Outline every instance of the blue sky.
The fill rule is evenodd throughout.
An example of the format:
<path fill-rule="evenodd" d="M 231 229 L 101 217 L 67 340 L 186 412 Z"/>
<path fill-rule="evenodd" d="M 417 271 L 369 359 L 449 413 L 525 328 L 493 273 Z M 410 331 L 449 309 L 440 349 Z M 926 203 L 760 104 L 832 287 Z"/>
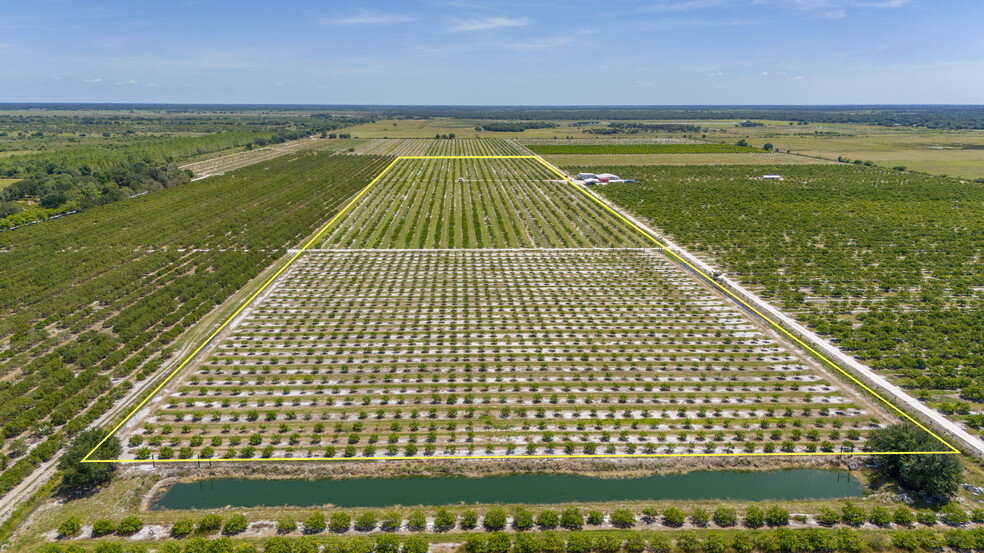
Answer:
<path fill-rule="evenodd" d="M 101 1 L 0 0 L 0 102 L 143 102 L 397 104 L 725 104 L 984 103 L 984 2 L 979 0 L 633 0 L 532 2 L 487 0 L 378 2 L 254 1 Z"/>

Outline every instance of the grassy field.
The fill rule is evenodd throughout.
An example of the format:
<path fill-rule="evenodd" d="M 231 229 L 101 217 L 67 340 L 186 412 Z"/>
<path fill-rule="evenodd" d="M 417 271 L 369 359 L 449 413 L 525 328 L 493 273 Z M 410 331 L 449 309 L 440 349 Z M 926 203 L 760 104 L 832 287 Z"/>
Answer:
<path fill-rule="evenodd" d="M 780 153 L 758 153 L 750 154 L 720 153 L 710 153 L 706 154 L 631 154 L 609 155 L 577 154 L 565 154 L 543 155 L 544 159 L 556 166 L 567 167 L 589 167 L 591 172 L 602 172 L 612 167 L 658 165 L 686 166 L 703 165 L 747 165 L 766 166 L 816 164 L 829 164 L 837 162 L 803 156 Z M 626 178 L 632 178 L 626 174 Z"/>
<path fill-rule="evenodd" d="M 983 178 L 984 172 L 984 130 L 951 131 L 902 127 L 898 128 L 853 124 L 827 124 L 791 125 L 783 121 L 763 121 L 764 127 L 739 127 L 732 125 L 709 126 L 704 121 L 699 124 L 709 127 L 708 140 L 733 143 L 744 137 L 752 146 L 761 147 L 766 143 L 772 143 L 779 150 L 836 160 L 840 156 L 852 159 L 869 160 L 880 166 L 891 167 L 900 165 L 911 169 L 968 178 Z"/>
<path fill-rule="evenodd" d="M 536 144 L 529 145 L 528 148 L 535 153 L 545 155 L 598 155 L 681 154 L 726 154 L 747 153 L 763 154 L 763 150 L 727 144 L 711 143 L 702 143 L 698 144 Z"/>
<path fill-rule="evenodd" d="M 17 182 L 22 179 L 14 178 L 0 178 L 0 189 L 6 188 L 5 187 Z"/>

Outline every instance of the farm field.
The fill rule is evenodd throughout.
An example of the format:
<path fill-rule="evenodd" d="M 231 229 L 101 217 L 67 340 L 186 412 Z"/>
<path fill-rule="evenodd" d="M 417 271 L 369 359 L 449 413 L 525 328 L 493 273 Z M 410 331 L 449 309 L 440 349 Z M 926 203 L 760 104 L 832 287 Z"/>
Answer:
<path fill-rule="evenodd" d="M 526 146 L 536 154 L 549 155 L 566 154 L 597 155 L 642 154 L 722 154 L 729 153 L 764 154 L 763 150 L 752 148 L 727 144 L 709 143 L 674 144 L 657 143 L 653 144 L 641 143 L 637 144 L 534 144 Z"/>
<path fill-rule="evenodd" d="M 602 211 L 586 197 L 534 159 L 503 159 L 463 159 L 403 160 L 393 167 L 344 220 L 324 240 L 324 248 L 513 248 L 642 246 L 649 244 L 637 231 Z"/>
<path fill-rule="evenodd" d="M 220 174 L 283 155 L 310 150 L 333 152 L 356 147 L 364 141 L 353 139 L 302 139 L 294 140 L 257 149 L 240 151 L 182 165 L 181 169 L 191 170 L 197 179 Z"/>
<path fill-rule="evenodd" d="M 766 167 L 780 165 L 833 164 L 838 162 L 822 159 L 774 152 L 772 153 L 714 153 L 692 154 L 549 154 L 542 157 L 555 166 L 568 167 L 589 167 L 591 172 L 599 173 L 610 167 L 656 165 L 689 166 L 702 165 L 753 165 Z"/>
<path fill-rule="evenodd" d="M 764 121 L 763 127 L 742 127 L 724 125 L 711 128 L 707 139 L 731 143 L 744 138 L 753 146 L 760 147 L 771 142 L 778 150 L 835 160 L 839 157 L 873 162 L 877 165 L 885 167 L 903 166 L 915 170 L 974 179 L 984 178 L 984 132 L 977 130 L 950 130 L 904 127 L 897 128 L 869 125 L 840 123 L 811 123 L 807 125 L 791 125 L 786 121 Z"/>
<path fill-rule="evenodd" d="M 277 261 L 286 250 L 369 181 L 389 160 L 374 156 L 357 157 L 307 153 L 294 160 L 279 159 L 223 177 L 181 185 L 32 226 L 0 233 L 0 390 L 0 419 L 4 440 L 1 452 L 11 462 L 0 476 L 0 494 L 4 492 L 57 451 L 67 437 L 80 431 L 113 406 L 134 384 L 152 376 L 175 351 L 173 342 L 257 274 Z"/>
<path fill-rule="evenodd" d="M 841 347 L 939 409 L 975 429 L 982 426 L 984 354 L 979 345 L 984 277 L 979 261 L 984 185 L 939 177 L 891 171 L 875 167 L 813 165 L 770 168 L 786 178 L 783 182 L 762 181 L 761 170 L 744 167 L 637 167 L 624 169 L 638 180 L 633 184 L 611 184 L 601 191 L 606 197 L 643 216 L 679 243 L 753 289 L 823 335 L 829 336 Z"/>
<path fill-rule="evenodd" d="M 280 284 L 201 365 L 161 396 L 152 414 L 128 425 L 123 437 L 128 458 L 365 457 L 474 454 L 497 455 L 813 451 L 853 450 L 869 429 L 887 422 L 884 415 L 860 405 L 815 371 L 651 249 L 618 250 L 468 250 L 308 251 Z"/>
<path fill-rule="evenodd" d="M 851 452 L 860 447 L 869 431 L 891 422 L 891 416 L 828 376 L 826 371 L 751 322 L 666 259 L 657 248 L 642 247 L 642 237 L 567 185 L 555 182 L 546 168 L 532 159 L 406 159 L 395 164 L 338 224 L 319 250 L 307 250 L 259 303 L 197 365 L 188 367 L 122 427 L 125 457 L 131 459 L 328 459 L 431 456 L 654 455 Z"/>
<path fill-rule="evenodd" d="M 479 155 L 483 156 L 504 155 L 528 155 L 529 151 L 510 140 L 498 138 L 469 139 L 465 138 L 445 139 L 420 138 L 410 139 L 377 139 L 367 142 L 357 148 L 353 153 L 400 156 L 424 156 Z"/>

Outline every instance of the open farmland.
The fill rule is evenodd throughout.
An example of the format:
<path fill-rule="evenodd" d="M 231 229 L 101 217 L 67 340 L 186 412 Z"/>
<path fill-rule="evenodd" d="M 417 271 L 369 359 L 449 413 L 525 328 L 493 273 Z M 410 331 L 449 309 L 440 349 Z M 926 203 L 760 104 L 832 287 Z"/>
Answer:
<path fill-rule="evenodd" d="M 392 138 L 372 140 L 357 148 L 354 153 L 359 154 L 393 155 L 398 156 L 419 156 L 423 155 L 434 156 L 471 155 L 491 156 L 496 155 L 528 155 L 529 151 L 510 140 L 496 138 L 480 139 L 441 139 L 423 138 L 411 139 Z"/>
<path fill-rule="evenodd" d="M 285 248 L 311 232 L 325 216 L 335 211 L 385 165 L 386 158 L 339 156 L 309 153 L 292 160 L 275 160 L 222 177 L 177 186 L 41 224 L 0 233 L 0 415 L 4 440 L 0 453 L 11 455 L 11 464 L 0 476 L 0 493 L 6 492 L 60 448 L 63 442 L 108 411 L 133 388 L 154 375 L 170 356 L 181 351 L 178 338 L 285 253 Z"/>
<path fill-rule="evenodd" d="M 608 155 L 631 154 L 710 154 L 733 153 L 765 153 L 761 150 L 748 147 L 727 144 L 707 143 L 681 144 L 649 143 L 636 143 L 634 144 L 532 144 L 527 147 L 535 153 L 544 155 L 555 154 Z"/>
<path fill-rule="evenodd" d="M 207 357 L 186 369 L 121 429 L 126 458 L 134 459 L 349 458 L 514 455 L 662 455 L 841 452 L 858 449 L 869 431 L 890 421 L 883 410 L 832 379 L 822 368 L 750 321 L 666 259 L 658 248 L 640 247 L 640 236 L 568 185 L 550 181 L 551 172 L 531 159 L 399 161 L 340 223 L 321 250 L 306 250 L 283 278 L 216 343 Z M 473 188 L 469 202 L 448 191 Z M 475 206 L 484 201 L 486 217 L 474 221 Z M 437 221 L 451 221 L 454 232 L 443 232 Z M 554 234 L 537 235 L 550 220 Z M 461 174 L 478 182 L 456 182 Z"/>
<path fill-rule="evenodd" d="M 839 346 L 947 414 L 955 414 L 972 428 L 982 427 L 984 353 L 981 348 L 984 278 L 980 264 L 984 190 L 982 184 L 860 166 L 789 166 L 767 170 L 785 175 L 783 182 L 761 180 L 762 170 L 745 167 L 626 167 L 638 180 L 633 185 L 609 184 L 602 192 L 609 198 L 654 222 L 661 230 L 820 333 L 832 338 Z"/>
<path fill-rule="evenodd" d="M 604 212 L 542 164 L 532 159 L 502 159 L 462 159 L 404 160 L 392 168 L 343 223 L 325 239 L 325 248 L 496 248 L 640 246 L 649 244 L 637 231 Z"/>
<path fill-rule="evenodd" d="M 691 166 L 700 165 L 756 165 L 765 167 L 779 165 L 836 164 L 835 161 L 775 152 L 767 153 L 713 153 L 691 154 L 554 154 L 542 156 L 545 160 L 557 166 L 568 167 L 589 167 L 592 172 L 600 172 L 615 167 L 655 165 Z"/>

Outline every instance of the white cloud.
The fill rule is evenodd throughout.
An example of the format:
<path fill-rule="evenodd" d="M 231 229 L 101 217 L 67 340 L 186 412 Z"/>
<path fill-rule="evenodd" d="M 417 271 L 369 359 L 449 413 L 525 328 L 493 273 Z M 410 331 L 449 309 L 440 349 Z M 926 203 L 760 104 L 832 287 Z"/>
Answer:
<path fill-rule="evenodd" d="M 448 31 L 452 32 L 467 32 L 489 30 L 499 28 L 525 26 L 529 24 L 528 18 L 489 17 L 482 19 L 475 19 L 463 20 L 455 19 L 453 24 Z"/>
<path fill-rule="evenodd" d="M 337 18 L 330 18 L 322 19 L 322 23 L 337 25 L 376 25 L 397 24 L 415 21 L 415 17 L 399 14 L 381 12 L 377 10 L 361 10 L 353 15 Z"/>
<path fill-rule="evenodd" d="M 161 85 L 158 83 L 146 83 L 142 86 L 149 87 L 158 87 Z"/>
<path fill-rule="evenodd" d="M 547 37 L 525 41 L 508 42 L 504 44 L 505 48 L 517 51 L 528 51 L 543 50 L 565 46 L 571 43 L 571 39 L 566 36 L 556 36 L 554 37 Z"/>
<path fill-rule="evenodd" d="M 91 84 L 98 83 L 102 81 L 102 78 L 95 78 L 91 79 L 85 79 L 84 82 L 87 83 Z"/>

